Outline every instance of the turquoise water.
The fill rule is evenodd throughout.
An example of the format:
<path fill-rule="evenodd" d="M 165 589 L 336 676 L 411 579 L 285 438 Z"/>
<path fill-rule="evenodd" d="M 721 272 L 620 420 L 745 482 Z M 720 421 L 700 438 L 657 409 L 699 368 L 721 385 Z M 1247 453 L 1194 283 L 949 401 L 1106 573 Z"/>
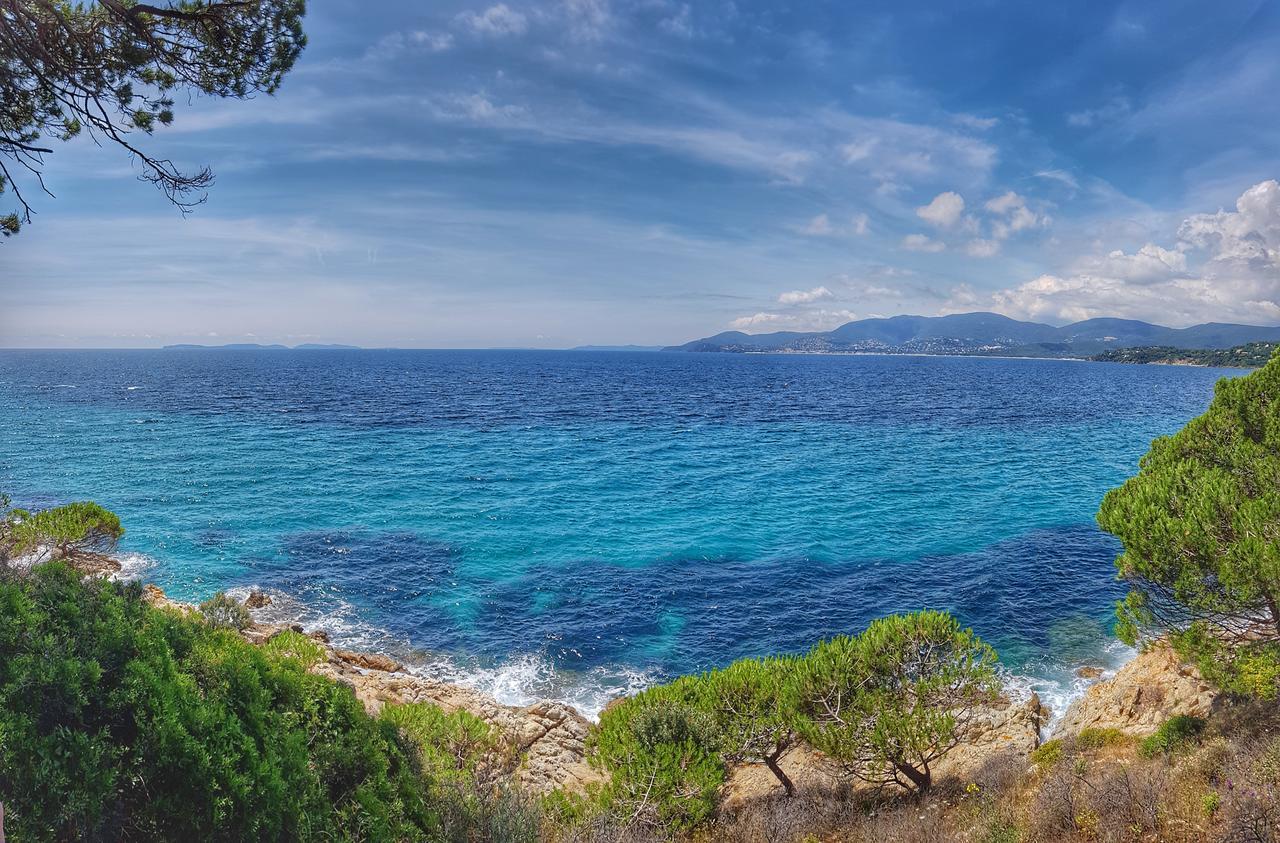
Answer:
<path fill-rule="evenodd" d="M 1152 437 L 1174 431 L 1208 404 L 1219 370 L 1002 359 L 517 352 L 2 352 L 0 356 L 0 485 L 28 505 L 92 497 L 120 513 L 129 529 L 121 550 L 133 570 L 181 599 L 200 599 L 221 588 L 264 587 L 278 597 L 268 615 L 301 619 L 351 645 L 388 649 L 433 673 L 483 686 L 514 703 L 542 694 L 563 697 L 592 713 L 610 696 L 674 674 L 725 663 L 739 656 L 802 649 L 821 636 L 857 629 L 879 613 L 928 605 L 955 611 L 998 648 L 1011 671 L 1057 700 L 1074 691 L 1073 667 L 1123 657 L 1107 636 L 1116 546 L 1091 523 L 1102 494 L 1130 474 Z"/>

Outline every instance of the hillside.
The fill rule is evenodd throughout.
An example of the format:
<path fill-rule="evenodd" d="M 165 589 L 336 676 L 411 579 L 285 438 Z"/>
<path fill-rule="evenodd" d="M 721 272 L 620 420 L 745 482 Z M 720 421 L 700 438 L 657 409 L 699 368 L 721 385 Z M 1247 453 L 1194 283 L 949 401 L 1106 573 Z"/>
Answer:
<path fill-rule="evenodd" d="M 1091 357 L 1094 361 L 1138 364 L 1160 364 L 1255 368 L 1263 366 L 1280 346 L 1278 342 L 1253 342 L 1227 349 L 1182 349 L 1165 346 L 1146 346 L 1111 350 Z"/>
<path fill-rule="evenodd" d="M 780 332 L 752 335 L 737 331 L 726 332 L 666 349 L 673 351 L 755 353 L 904 353 L 1029 356 L 1034 357 L 1087 357 L 1122 348 L 1162 346 L 1177 349 L 1226 349 L 1254 342 L 1280 342 L 1280 327 L 1210 323 L 1177 329 L 1135 320 L 1096 318 L 1060 327 L 1010 318 L 996 313 L 978 312 L 937 317 L 903 316 L 857 320 L 825 332 Z"/>

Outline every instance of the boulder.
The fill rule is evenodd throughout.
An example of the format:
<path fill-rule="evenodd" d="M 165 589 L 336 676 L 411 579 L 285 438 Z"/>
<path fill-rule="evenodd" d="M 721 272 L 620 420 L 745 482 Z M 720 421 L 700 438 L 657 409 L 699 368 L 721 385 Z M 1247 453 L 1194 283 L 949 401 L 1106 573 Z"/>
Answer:
<path fill-rule="evenodd" d="M 271 605 L 272 599 L 268 594 L 258 589 L 253 589 L 243 603 L 248 609 L 259 609 Z"/>

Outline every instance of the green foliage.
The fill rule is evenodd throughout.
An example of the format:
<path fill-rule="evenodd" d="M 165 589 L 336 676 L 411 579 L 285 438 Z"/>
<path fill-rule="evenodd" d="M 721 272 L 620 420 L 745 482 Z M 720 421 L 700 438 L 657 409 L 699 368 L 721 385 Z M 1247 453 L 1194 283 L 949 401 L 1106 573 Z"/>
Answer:
<path fill-rule="evenodd" d="M 1077 735 L 1075 741 L 1077 748 L 1084 750 L 1094 750 L 1114 746 L 1125 746 L 1132 742 L 1132 737 L 1116 728 L 1086 728 Z"/>
<path fill-rule="evenodd" d="M 963 726 L 976 707 L 994 701 L 999 685 L 995 672 L 996 653 L 946 612 L 925 611 L 875 620 L 859 637 L 841 636 L 816 645 L 799 663 L 800 731 L 811 744 L 846 765 L 853 775 L 876 786 L 894 784 L 919 793 L 931 786 L 931 765 L 956 745 Z"/>
<path fill-rule="evenodd" d="M 1145 364 L 1150 363 L 1168 363 L 1203 366 L 1256 368 L 1265 365 L 1280 347 L 1280 343 L 1258 341 L 1227 349 L 1186 349 L 1168 346 L 1135 347 L 1109 350 L 1089 358 L 1096 361 Z"/>
<path fill-rule="evenodd" d="M 203 200 L 197 195 L 213 181 L 208 169 L 187 176 L 169 161 L 150 156 L 137 147 L 133 132 L 148 133 L 173 121 L 173 107 L 179 94 L 190 100 L 199 95 L 239 98 L 276 90 L 306 44 L 301 24 L 305 0 L 248 0 L 241 2 L 190 0 L 154 5 L 130 1 L 81 3 L 16 0 L 5 3 L 0 19 L 0 192 L 12 189 L 21 212 L 0 217 L 0 235 L 13 235 L 32 213 L 29 201 L 12 178 L 12 173 L 29 173 L 34 186 L 44 189 L 40 175 L 50 140 L 67 141 L 87 130 L 96 139 L 117 143 L 142 165 L 141 178 L 159 186 L 169 199 L 185 209 Z"/>
<path fill-rule="evenodd" d="M 0 580 L 0 799 L 4 804 L 6 829 L 14 840 L 43 841 L 78 839 L 261 840 L 418 840 L 433 837 L 436 826 L 430 795 L 415 750 L 391 723 L 369 718 L 349 688 L 306 672 L 295 659 L 271 657 L 233 633 L 146 605 L 139 586 L 84 579 L 60 562 L 36 567 L 29 576 Z"/>
<path fill-rule="evenodd" d="M 1196 743 L 1205 726 L 1205 722 L 1202 718 L 1184 715 L 1179 715 L 1171 718 L 1161 725 L 1156 732 L 1139 742 L 1139 754 L 1146 758 L 1153 758 L 1160 755 L 1174 754 L 1190 747 Z"/>
<path fill-rule="evenodd" d="M 415 743 L 420 751 L 424 771 L 435 780 L 457 780 L 471 782 L 492 763 L 492 756 L 498 749 L 497 735 L 486 722 L 465 711 L 460 710 L 449 713 L 430 703 L 411 703 L 399 705 L 389 705 L 383 711 L 381 717 L 401 730 Z"/>
<path fill-rule="evenodd" d="M 90 502 L 76 502 L 31 513 L 18 510 L 10 511 L 8 519 L 7 538 L 12 555 L 22 555 L 43 546 L 51 549 L 55 558 L 62 558 L 73 552 L 95 550 L 109 550 L 125 533 L 118 516 L 97 504 Z"/>
<path fill-rule="evenodd" d="M 1168 632 L 1179 653 L 1199 666 L 1206 677 L 1224 689 L 1271 699 L 1280 691 L 1280 355 L 1246 377 L 1219 380 L 1210 409 L 1173 436 L 1156 439 L 1140 464 L 1140 473 L 1106 495 L 1098 515 L 1098 524 L 1121 539 L 1124 551 L 1116 561 L 1120 577 L 1130 585 L 1129 595 L 1118 605 L 1118 633 L 1129 642 Z"/>
<path fill-rule="evenodd" d="M 323 660 L 325 655 L 325 649 L 311 638 L 292 630 L 285 630 L 273 636 L 261 646 L 262 652 L 272 659 L 292 661 L 303 669 L 308 669 Z"/>
<path fill-rule="evenodd" d="M 1055 766 L 1062 758 L 1064 754 L 1064 745 L 1062 739 L 1052 739 L 1043 743 L 1029 754 L 1030 759 L 1034 764 L 1046 768 Z"/>
<path fill-rule="evenodd" d="M 238 601 L 223 592 L 219 592 L 212 597 L 200 604 L 199 608 L 202 615 L 208 624 L 217 629 L 223 629 L 240 632 L 252 625 L 252 619 L 248 610 Z"/>

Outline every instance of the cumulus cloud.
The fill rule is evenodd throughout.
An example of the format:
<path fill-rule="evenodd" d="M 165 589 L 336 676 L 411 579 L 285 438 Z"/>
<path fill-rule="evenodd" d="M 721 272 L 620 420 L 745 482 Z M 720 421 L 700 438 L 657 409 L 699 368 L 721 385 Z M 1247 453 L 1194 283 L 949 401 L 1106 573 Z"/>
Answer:
<path fill-rule="evenodd" d="M 945 248 L 945 244 L 937 240 L 935 240 L 923 234 L 911 234 L 903 238 L 901 242 L 902 248 L 911 251 L 933 253 L 942 252 Z"/>
<path fill-rule="evenodd" d="M 851 227 L 852 233 L 859 236 L 866 235 L 869 230 L 869 220 L 868 215 L 864 213 L 854 215 L 851 220 Z"/>
<path fill-rule="evenodd" d="M 819 300 L 833 297 L 833 293 L 826 286 L 820 286 L 809 290 L 797 290 L 785 292 L 779 295 L 778 303 L 786 305 L 808 304 Z"/>
<path fill-rule="evenodd" d="M 965 207 L 964 199 L 957 193 L 948 190 L 936 196 L 929 204 L 917 208 L 916 213 L 919 218 L 935 226 L 942 228 L 948 228 L 954 225 L 960 219 Z"/>
<path fill-rule="evenodd" d="M 473 12 L 463 12 L 457 16 L 458 23 L 478 34 L 498 37 L 520 35 L 528 30 L 528 19 L 524 14 L 511 8 L 504 3 L 499 3 L 479 13 Z"/>
<path fill-rule="evenodd" d="M 1274 323 L 1280 320 L 1280 183 L 1271 179 L 1248 188 L 1238 199 L 1235 210 L 1193 215 L 1182 222 L 1170 249 L 1150 242 L 1131 254 L 1121 250 L 1079 258 L 1066 274 L 1047 274 L 993 295 L 993 305 L 1007 313 L 1028 318 L 1071 321 L 1105 315 L 1146 319 L 1167 324 L 1183 325 L 1206 321 L 1237 321 L 1249 323 Z"/>
<path fill-rule="evenodd" d="M 1028 207 L 1026 198 L 1014 192 L 1009 191 L 1004 194 L 988 201 L 984 206 L 986 210 L 998 218 L 992 222 L 992 236 L 997 240 L 1003 240 L 1020 231 L 1043 226 L 1048 224 L 1048 217 L 1037 213 Z"/>

